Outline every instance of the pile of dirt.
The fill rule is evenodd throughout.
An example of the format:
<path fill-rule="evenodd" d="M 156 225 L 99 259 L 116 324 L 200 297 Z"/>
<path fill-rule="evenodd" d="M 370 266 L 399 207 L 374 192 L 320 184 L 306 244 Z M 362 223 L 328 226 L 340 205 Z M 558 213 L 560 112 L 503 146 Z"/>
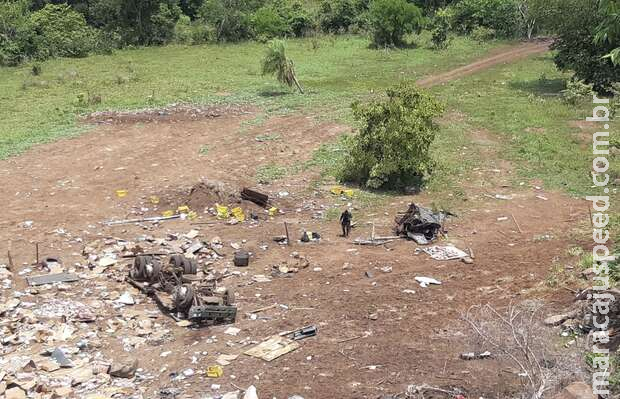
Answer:
<path fill-rule="evenodd" d="M 240 204 L 241 200 L 240 191 L 230 185 L 219 181 L 207 180 L 203 180 L 191 188 L 185 200 L 186 205 L 195 210 L 203 210 L 206 208 L 213 207 L 217 203 L 224 205 Z"/>
<path fill-rule="evenodd" d="M 188 104 L 172 104 L 167 107 L 143 109 L 132 111 L 101 111 L 92 113 L 84 117 L 82 121 L 87 123 L 108 124 L 126 124 L 156 122 L 170 122 L 193 121 L 208 119 L 231 115 L 241 115 L 250 113 L 250 110 L 246 107 L 234 105 L 210 106 L 200 106 Z"/>

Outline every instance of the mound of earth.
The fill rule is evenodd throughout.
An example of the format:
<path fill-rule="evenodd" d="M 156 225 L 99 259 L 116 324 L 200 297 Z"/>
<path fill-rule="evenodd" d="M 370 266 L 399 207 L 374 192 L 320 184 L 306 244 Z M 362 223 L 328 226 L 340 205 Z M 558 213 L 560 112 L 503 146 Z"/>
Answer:
<path fill-rule="evenodd" d="M 224 205 L 230 205 L 239 204 L 242 202 L 239 190 L 229 185 L 219 181 L 205 180 L 191 187 L 184 203 L 192 209 L 197 210 L 202 210 L 206 208 L 213 207 L 217 203 Z"/>

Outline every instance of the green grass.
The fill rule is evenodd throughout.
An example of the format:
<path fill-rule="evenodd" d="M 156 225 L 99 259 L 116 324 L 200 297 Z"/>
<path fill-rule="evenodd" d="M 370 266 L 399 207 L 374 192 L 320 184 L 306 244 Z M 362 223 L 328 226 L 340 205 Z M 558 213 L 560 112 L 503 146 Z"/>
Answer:
<path fill-rule="evenodd" d="M 570 122 L 584 121 L 587 115 L 592 112 L 592 103 L 585 102 L 576 106 L 567 104 L 558 96 L 568 76 L 557 71 L 549 55 L 543 55 L 500 67 L 494 68 L 434 89 L 448 104 L 466 114 L 471 125 L 489 129 L 501 141 L 503 149 L 499 155 L 514 162 L 518 169 L 518 179 L 541 179 L 548 188 L 562 189 L 574 195 L 592 194 L 590 172 L 592 157 L 591 148 L 586 135 L 577 126 L 570 126 Z M 616 166 L 612 166 L 612 180 L 620 171 Z"/>
<path fill-rule="evenodd" d="M 274 164 L 266 164 L 259 167 L 256 172 L 256 179 L 258 183 L 265 184 L 269 184 L 283 177 L 288 173 L 288 169 L 286 167 Z"/>
<path fill-rule="evenodd" d="M 254 42 L 227 45 L 171 46 L 121 50 L 112 55 L 102 55 L 79 59 L 56 59 L 41 63 L 42 73 L 33 77 L 31 64 L 15 68 L 0 68 L 0 159 L 19 153 L 35 144 L 82 132 L 85 128 L 76 122 L 76 116 L 98 110 L 134 109 L 178 102 L 207 104 L 216 103 L 241 103 L 260 106 L 268 113 L 284 113 L 300 109 L 317 111 L 327 118 L 348 118 L 350 101 L 368 97 L 401 79 L 416 79 L 465 64 L 485 54 L 502 43 L 479 44 L 464 38 L 457 38 L 447 51 L 435 51 L 428 48 L 428 36 L 417 38 L 418 48 L 386 51 L 369 49 L 366 37 L 338 36 L 320 40 L 318 49 L 313 49 L 311 38 L 288 41 L 288 54 L 295 62 L 298 77 L 306 90 L 306 95 L 296 94 L 276 84 L 273 78 L 260 75 L 260 62 L 266 45 Z M 84 101 L 100 98 L 101 102 Z"/>

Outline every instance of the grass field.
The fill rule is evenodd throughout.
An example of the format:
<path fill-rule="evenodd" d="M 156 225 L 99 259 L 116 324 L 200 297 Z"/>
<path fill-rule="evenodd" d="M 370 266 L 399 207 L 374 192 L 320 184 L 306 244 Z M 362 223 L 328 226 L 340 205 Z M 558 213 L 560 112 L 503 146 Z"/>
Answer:
<path fill-rule="evenodd" d="M 350 122 L 350 103 L 355 99 L 370 98 L 401 79 L 417 79 L 468 63 L 505 43 L 495 42 L 482 45 L 465 38 L 457 38 L 446 51 L 429 50 L 427 36 L 417 37 L 417 48 L 390 51 L 369 49 L 367 38 L 352 36 L 328 37 L 293 40 L 288 43 L 289 56 L 296 61 L 297 73 L 308 94 L 300 95 L 285 90 L 270 77 L 260 76 L 260 61 L 266 45 L 253 42 L 233 45 L 177 46 L 123 50 L 112 55 L 75 59 L 51 60 L 42 64 L 42 75 L 33 77 L 30 66 L 0 69 L 0 159 L 20 152 L 35 144 L 78 133 L 83 129 L 76 122 L 76 116 L 96 110 L 111 109 L 131 109 L 168 104 L 174 102 L 251 104 L 261 107 L 268 114 L 304 110 L 326 118 Z M 428 182 L 428 190 L 443 190 L 452 185 L 452 203 L 461 198 L 458 186 L 449 184 L 481 163 L 474 152 L 463 159 L 460 148 L 469 144 L 471 129 L 483 128 L 496 135 L 502 143 L 502 156 L 514 162 L 519 172 L 518 178 L 540 179 L 550 187 L 564 189 L 573 194 L 585 194 L 590 188 L 588 171 L 591 154 L 582 132 L 569 122 L 584 119 L 592 107 L 587 103 L 578 106 L 566 105 L 559 96 L 567 76 L 557 71 L 550 57 L 546 55 L 490 69 L 432 89 L 447 105 L 449 110 L 464 115 L 462 120 L 445 122 L 434 146 L 438 167 L 437 172 Z M 327 147 L 317 154 L 315 164 L 333 165 L 335 153 Z M 261 171 L 264 179 L 282 178 L 283 172 L 275 167 Z M 251 124 L 259 124 L 267 118 L 261 113 Z M 612 178 L 620 176 L 619 168 L 613 165 Z M 89 103 L 89 97 L 101 97 L 101 103 Z"/>
<path fill-rule="evenodd" d="M 463 38 L 456 39 L 448 50 L 438 52 L 428 48 L 428 36 L 417 38 L 417 48 L 394 51 L 368 49 L 368 38 L 352 36 L 329 36 L 315 39 L 292 40 L 288 42 L 289 56 L 295 61 L 299 79 L 306 89 L 307 95 L 290 94 L 274 83 L 274 78 L 261 76 L 260 64 L 266 44 L 252 42 L 232 45 L 172 46 L 117 51 L 114 55 L 72 59 L 52 60 L 42 63 L 42 75 L 31 75 L 31 65 L 15 68 L 0 68 L 0 159 L 20 152 L 35 144 L 78 132 L 76 115 L 102 109 L 128 109 L 162 105 L 174 102 L 211 103 L 248 103 L 262 107 L 268 112 L 285 112 L 292 109 L 324 109 L 327 117 L 348 115 L 351 100 L 369 95 L 388 86 L 401 79 L 415 79 L 465 64 L 503 43 L 482 44 Z M 99 96 L 102 102 L 95 104 L 87 100 Z"/>

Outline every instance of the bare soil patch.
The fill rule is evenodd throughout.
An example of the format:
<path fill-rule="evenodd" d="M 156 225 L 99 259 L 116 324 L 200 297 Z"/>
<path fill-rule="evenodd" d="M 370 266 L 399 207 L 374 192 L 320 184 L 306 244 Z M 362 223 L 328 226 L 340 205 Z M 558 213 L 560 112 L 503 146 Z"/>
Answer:
<path fill-rule="evenodd" d="M 308 398 L 374 398 L 382 394 L 403 392 L 408 384 L 425 383 L 442 387 L 460 387 L 472 397 L 499 395 L 503 397 L 516 389 L 519 380 L 499 358 L 466 362 L 458 358 L 461 352 L 487 349 L 471 347 L 467 327 L 458 317 L 472 304 L 489 302 L 497 306 L 529 298 L 546 300 L 552 306 L 571 297 L 570 291 L 548 291 L 544 285 L 551 263 L 564 257 L 570 240 L 566 233 L 587 214 L 585 205 L 561 194 L 534 188 L 532 182 L 516 192 L 500 183 L 510 174 L 510 166 L 494 159 L 495 140 L 485 132 L 474 132 L 472 144 L 489 153 L 489 164 L 464 185 L 471 206 L 446 225 L 451 242 L 474 251 L 476 263 L 469 265 L 457 261 L 441 262 L 414 253 L 415 243 L 399 241 L 380 247 L 359 247 L 338 236 L 340 226 L 316 218 L 332 206 L 344 207 L 347 203 L 324 189 L 308 187 L 317 171 L 302 171 L 260 188 L 276 200 L 285 213 L 253 224 L 245 223 L 232 226 L 200 212 L 201 219 L 214 224 L 194 227 L 187 221 L 174 221 L 156 226 L 103 226 L 100 221 L 160 213 L 165 207 L 187 202 L 199 212 L 216 201 L 230 201 L 241 186 L 258 187 L 253 173 L 262 164 L 294 165 L 309 158 L 320 143 L 334 138 L 348 127 L 321 123 L 306 115 L 273 117 L 264 124 L 245 130 L 240 125 L 256 114 L 233 113 L 214 118 L 154 124 L 108 123 L 83 136 L 34 148 L 22 156 L 0 162 L 0 175 L 7 188 L 0 195 L 6 210 L 0 237 L 0 253 L 6 253 L 8 241 L 19 271 L 34 259 L 34 242 L 41 242 L 41 253 L 60 255 L 68 266 L 86 262 L 80 253 L 85 242 L 106 237 L 134 238 L 146 234 L 157 238 L 198 228 L 203 239 L 221 238 L 225 257 L 214 266 L 219 269 L 232 269 L 233 242 L 254 253 L 250 266 L 225 282 L 237 291 L 239 337 L 224 335 L 225 326 L 194 330 L 179 327 L 160 314 L 155 321 L 172 332 L 172 339 L 156 345 L 142 345 L 130 352 L 123 352 L 123 339 L 135 333 L 129 328 L 113 334 L 105 333 L 107 319 L 126 314 L 127 308 L 102 310 L 95 324 L 101 345 L 98 349 L 106 359 L 138 358 L 143 369 L 155 378 L 137 383 L 148 397 L 158 397 L 161 387 L 177 387 L 190 397 L 213 393 L 211 383 L 221 384 L 220 393 L 255 384 L 261 397 L 285 397 L 296 393 Z M 319 336 L 304 340 L 300 349 L 269 363 L 242 355 L 226 368 L 224 376 L 213 380 L 200 373 L 179 382 L 170 376 L 189 368 L 204 370 L 221 353 L 241 353 L 245 343 L 310 324 L 319 325 Z M 405 210 L 410 201 L 428 205 L 434 198 L 426 195 L 393 197 L 387 206 L 353 212 L 358 224 L 351 237 L 369 237 L 373 221 L 378 235 L 389 235 L 397 212 Z M 115 266 L 115 274 L 99 276 L 63 291 L 52 289 L 54 297 L 89 302 L 100 285 L 121 293 L 129 287 L 111 276 L 123 276 L 127 262 Z M 274 278 L 268 283 L 252 283 L 252 275 L 269 273 L 271 266 L 289 258 L 295 250 L 310 259 L 310 266 L 289 278 Z M 287 220 L 292 236 L 298 240 L 303 230 L 321 232 L 321 242 L 278 246 L 270 238 L 284 233 L 283 222 Z M 226 182 L 230 188 L 217 192 L 200 188 L 190 195 L 190 188 L 205 178 Z M 417 276 L 430 276 L 444 284 L 423 289 L 413 279 Z M 265 311 L 257 321 L 246 317 L 246 312 L 276 303 L 284 305 Z M 157 309 L 146 299 L 129 310 L 141 312 Z M 147 199 L 154 194 L 165 199 L 168 192 L 170 199 L 154 208 Z M 263 143 L 255 137 L 278 132 L 281 139 Z M 33 302 L 46 301 L 47 292 L 22 298 Z M 25 289 L 24 276 L 15 275 L 15 289 Z M 511 200 L 490 199 L 493 194 L 513 195 Z M 117 189 L 129 190 L 125 198 L 115 196 Z M 198 153 L 202 145 L 210 146 L 206 156 Z M 32 228 L 24 228 L 22 222 L 32 220 Z M 390 274 L 380 271 L 385 266 L 392 266 Z M 175 355 L 161 357 L 168 350 Z"/>

